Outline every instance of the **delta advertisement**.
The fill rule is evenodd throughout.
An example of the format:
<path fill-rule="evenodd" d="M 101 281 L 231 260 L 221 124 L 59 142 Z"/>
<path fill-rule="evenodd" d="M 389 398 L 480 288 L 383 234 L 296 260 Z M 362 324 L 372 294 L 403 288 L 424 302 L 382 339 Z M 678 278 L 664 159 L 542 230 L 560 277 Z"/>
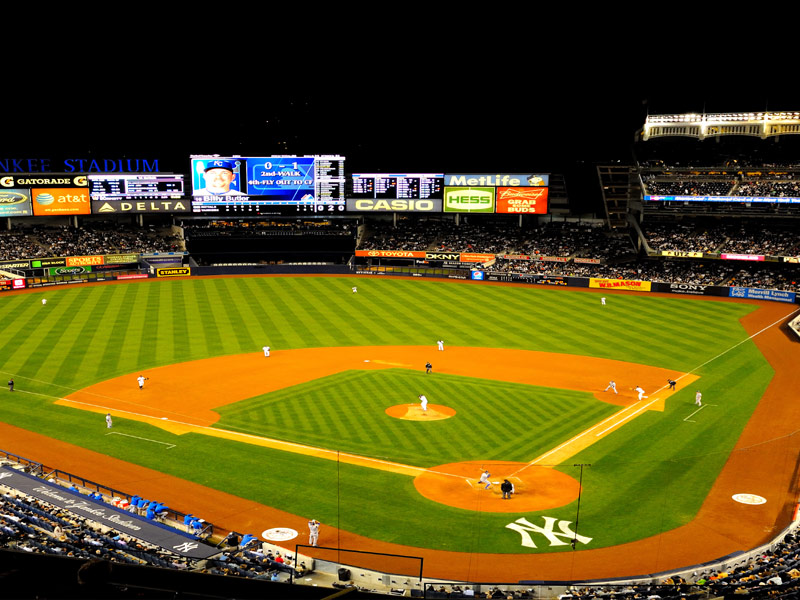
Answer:
<path fill-rule="evenodd" d="M 191 204 L 189 201 L 177 199 L 149 199 L 145 200 L 117 200 L 91 201 L 91 210 L 92 214 L 120 214 L 125 213 L 129 214 L 150 213 L 187 213 L 191 212 Z"/>

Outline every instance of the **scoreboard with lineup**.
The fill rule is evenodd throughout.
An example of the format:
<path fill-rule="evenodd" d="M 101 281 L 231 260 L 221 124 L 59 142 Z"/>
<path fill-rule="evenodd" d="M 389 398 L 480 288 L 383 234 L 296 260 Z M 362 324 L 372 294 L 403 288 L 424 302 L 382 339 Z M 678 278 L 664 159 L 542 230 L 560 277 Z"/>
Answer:
<path fill-rule="evenodd" d="M 443 198 L 444 182 L 444 174 L 399 174 L 395 173 L 375 174 L 377 173 L 352 174 L 352 191 L 351 198 L 360 199 L 425 199 L 432 198 L 439 199 Z"/>
<path fill-rule="evenodd" d="M 115 174 L 88 174 L 88 181 L 91 200 L 97 201 L 108 200 L 163 199 L 169 198 L 176 199 L 184 196 L 184 176 L 180 174 Z"/>

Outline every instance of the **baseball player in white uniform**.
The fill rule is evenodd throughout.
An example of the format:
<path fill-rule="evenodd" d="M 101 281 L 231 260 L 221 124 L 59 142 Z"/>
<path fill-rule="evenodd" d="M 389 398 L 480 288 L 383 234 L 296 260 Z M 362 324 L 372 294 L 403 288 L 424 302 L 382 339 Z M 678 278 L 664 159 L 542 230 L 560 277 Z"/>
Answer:
<path fill-rule="evenodd" d="M 601 305 L 605 306 L 606 304 L 606 297 L 601 297 Z"/>
<path fill-rule="evenodd" d="M 265 358 L 270 356 L 270 348 L 269 346 L 265 346 L 262 348 L 263 350 Z"/>
<path fill-rule="evenodd" d="M 352 293 L 356 293 L 358 292 L 357 287 L 358 286 L 353 286 L 352 289 Z"/>
<path fill-rule="evenodd" d="M 138 376 L 140 377 L 137 377 L 137 381 L 139 386 L 139 389 L 142 390 L 143 388 L 144 383 L 148 378 L 147 378 L 142 375 Z"/>
<path fill-rule="evenodd" d="M 43 306 L 46 305 L 47 301 L 46 298 L 42 298 L 42 304 Z"/>
<path fill-rule="evenodd" d="M 696 391 L 695 400 L 695 404 L 698 406 L 702 406 L 702 393 L 698 390 Z"/>
<path fill-rule="evenodd" d="M 648 398 L 647 394 L 646 396 L 645 394 L 645 390 L 644 390 L 639 386 L 638 386 L 633 389 L 638 393 L 638 400 L 640 400 L 644 398 Z"/>
<path fill-rule="evenodd" d="M 309 545 L 313 546 L 317 546 L 318 544 L 319 531 L 320 525 L 319 521 L 313 519 L 308 522 L 309 534 Z"/>
<path fill-rule="evenodd" d="M 107 423 L 107 428 L 112 428 L 112 418 L 110 414 L 111 413 L 107 413 L 105 417 L 106 425 Z"/>
<path fill-rule="evenodd" d="M 428 400 L 425 395 L 419 395 L 418 397 L 420 400 L 420 405 L 423 412 L 427 412 L 427 408 Z"/>
<path fill-rule="evenodd" d="M 488 470 L 484 470 L 484 471 L 481 475 L 479 481 L 479 483 L 484 483 L 486 484 L 484 489 L 489 489 L 492 485 L 490 481 L 489 482 L 490 473 Z"/>
<path fill-rule="evenodd" d="M 437 342 L 439 352 L 444 350 L 444 344 L 443 340 L 439 340 Z"/>
<path fill-rule="evenodd" d="M 605 389 L 604 392 L 609 390 L 609 388 L 613 390 L 615 394 L 618 394 L 615 381 L 611 380 L 608 385 Z"/>

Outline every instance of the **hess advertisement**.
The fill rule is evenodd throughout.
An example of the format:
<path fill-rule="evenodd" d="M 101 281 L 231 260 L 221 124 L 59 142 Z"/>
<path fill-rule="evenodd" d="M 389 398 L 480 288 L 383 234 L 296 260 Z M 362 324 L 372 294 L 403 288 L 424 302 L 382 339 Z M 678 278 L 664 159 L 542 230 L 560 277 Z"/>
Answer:
<path fill-rule="evenodd" d="M 493 213 L 495 208 L 495 188 L 491 187 L 445 187 L 444 200 L 444 212 L 475 213 Z"/>

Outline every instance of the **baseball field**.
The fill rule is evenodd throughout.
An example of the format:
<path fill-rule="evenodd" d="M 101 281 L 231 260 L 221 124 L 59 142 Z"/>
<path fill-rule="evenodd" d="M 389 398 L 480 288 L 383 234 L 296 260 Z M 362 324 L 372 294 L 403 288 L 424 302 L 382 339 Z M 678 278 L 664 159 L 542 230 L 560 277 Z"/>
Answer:
<path fill-rule="evenodd" d="M 16 385 L 0 402 L 0 448 L 126 491 L 154 498 L 228 528 L 256 534 L 275 527 L 295 529 L 299 536 L 286 544 L 306 543 L 309 518 L 322 521 L 320 545 L 426 557 L 425 576 L 487 581 L 605 577 L 655 572 L 707 560 L 763 543 L 788 522 L 796 497 L 798 411 L 794 404 L 798 347 L 782 330 L 795 305 L 630 293 L 608 293 L 606 306 L 594 291 L 426 280 L 334 277 L 222 277 L 72 287 L 0 296 L 0 372 Z M 499 486 L 506 478 L 515 485 L 513 497 L 503 500 Z M 491 486 L 477 482 L 487 469 Z M 106 428 L 105 413 L 113 416 L 113 428 Z M 148 377 L 141 391 L 135 378 Z M 423 411 L 418 396 L 430 401 Z"/>

